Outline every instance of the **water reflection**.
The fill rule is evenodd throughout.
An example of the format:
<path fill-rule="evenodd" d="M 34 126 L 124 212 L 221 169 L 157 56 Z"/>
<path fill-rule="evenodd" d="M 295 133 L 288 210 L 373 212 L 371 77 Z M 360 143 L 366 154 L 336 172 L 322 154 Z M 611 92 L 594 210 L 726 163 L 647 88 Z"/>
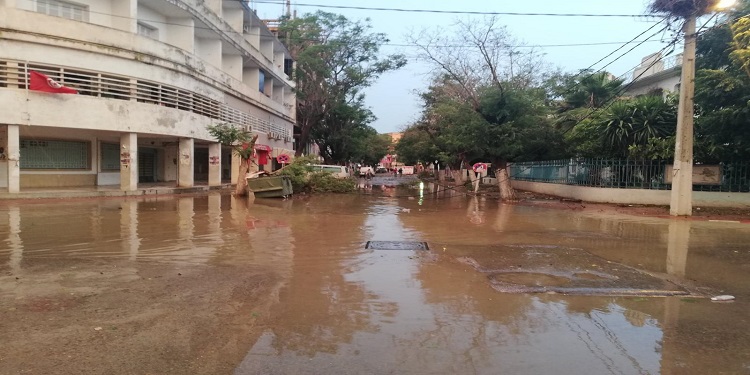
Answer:
<path fill-rule="evenodd" d="M 247 354 L 235 371 L 240 374 L 261 373 L 611 373 L 620 374 L 746 372 L 750 363 L 750 324 L 746 317 L 750 292 L 748 243 L 750 228 L 741 225 L 632 217 L 601 212 L 558 210 L 507 204 L 476 197 L 464 198 L 430 184 L 424 186 L 423 201 L 414 189 L 410 200 L 405 192 L 394 188 L 382 194 L 314 196 L 289 200 L 256 199 L 253 203 L 218 194 L 143 199 L 97 200 L 39 205 L 2 204 L 0 219 L 0 294 L 8 301 L 51 290 L 71 291 L 70 277 L 113 285 L 138 278 L 144 264 L 187 265 L 209 272 L 237 271 L 238 276 L 250 267 L 274 274 L 280 284 L 270 289 L 268 315 L 233 317 L 238 337 L 256 334 L 261 338 L 249 346 L 237 349 Z M 610 267 L 645 271 L 671 279 L 688 280 L 704 289 L 738 296 L 734 304 L 714 304 L 702 298 L 653 298 L 497 293 L 488 276 L 456 260 L 467 255 L 486 265 L 513 259 L 509 254 L 537 257 L 554 251 L 584 254 L 592 260 Z M 365 241 L 429 241 L 432 251 L 365 251 Z M 71 267 L 90 262 L 119 266 L 98 280 L 99 272 L 75 273 Z M 246 284 L 227 291 L 218 283 L 216 291 L 245 298 Z M 36 284 L 17 285 L 14 276 L 34 272 Z M 545 266 L 559 270 L 567 262 L 555 261 Z M 75 292 L 91 290 L 79 285 Z M 227 305 L 222 314 L 236 306 Z"/>

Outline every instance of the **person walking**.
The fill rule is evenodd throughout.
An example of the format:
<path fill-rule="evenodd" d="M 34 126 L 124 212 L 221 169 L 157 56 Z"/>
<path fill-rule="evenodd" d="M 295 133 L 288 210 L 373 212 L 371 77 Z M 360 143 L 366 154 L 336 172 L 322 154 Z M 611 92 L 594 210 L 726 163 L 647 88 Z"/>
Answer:
<path fill-rule="evenodd" d="M 403 173 L 403 169 L 401 168 L 399 168 L 398 171 L 398 176 L 401 177 Z"/>

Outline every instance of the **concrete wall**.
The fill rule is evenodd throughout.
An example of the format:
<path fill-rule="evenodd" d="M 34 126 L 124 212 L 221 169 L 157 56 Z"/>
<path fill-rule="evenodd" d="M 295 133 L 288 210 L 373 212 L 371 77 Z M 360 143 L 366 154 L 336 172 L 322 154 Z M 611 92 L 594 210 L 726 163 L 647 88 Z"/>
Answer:
<path fill-rule="evenodd" d="M 222 71 L 221 39 L 201 40 L 200 46 L 195 44 L 196 54 L 179 48 L 190 47 L 194 42 L 192 28 L 176 26 L 167 33 L 170 45 L 116 29 L 4 7 L 0 13 L 0 27 L 12 31 L 4 31 L 0 43 L 0 57 L 96 70 L 153 80 L 197 92 L 223 102 L 224 92 L 240 97 L 264 110 L 286 118 L 290 123 L 294 121 L 293 113 L 284 106 L 259 93 L 257 87 L 246 86 L 243 81 Z M 268 61 L 266 67 L 278 75 L 277 69 Z M 247 48 L 252 47 L 238 35 Z M 294 83 L 281 79 L 287 86 Z M 259 51 L 252 48 L 261 60 Z"/>
<path fill-rule="evenodd" d="M 167 35 L 166 30 L 166 25 L 168 21 L 167 17 L 151 9 L 140 4 L 138 4 L 137 11 L 137 21 L 148 25 L 158 30 L 158 36 L 157 40 L 161 41 L 165 41 Z"/>
<path fill-rule="evenodd" d="M 0 89 L 0 103 L 17 110 L 2 115 L 2 123 L 60 128 L 54 133 L 64 133 L 63 129 L 75 129 L 98 130 L 103 128 L 102 124 L 106 124 L 106 130 L 118 132 L 134 132 L 160 136 L 189 137 L 209 141 L 213 139 L 207 132 L 205 127 L 218 121 L 206 117 L 172 108 L 137 102 L 76 95 L 60 95 L 32 92 L 28 92 L 28 101 L 26 95 L 17 95 L 18 90 Z M 71 108 L 80 109 L 74 112 Z"/>
<path fill-rule="evenodd" d="M 522 181 L 513 180 L 511 185 L 517 189 L 566 198 L 577 199 L 584 201 L 605 203 L 659 205 L 666 206 L 670 205 L 670 190 L 625 189 L 603 188 Z M 750 208 L 750 193 L 701 192 L 693 192 L 693 207 L 737 207 Z"/>
<path fill-rule="evenodd" d="M 666 77 L 662 80 L 644 86 L 631 88 L 627 91 L 627 95 L 635 96 L 648 94 L 653 91 L 657 89 L 662 89 L 665 95 L 669 92 L 675 92 L 679 90 L 680 77 L 679 72 L 674 76 Z"/>

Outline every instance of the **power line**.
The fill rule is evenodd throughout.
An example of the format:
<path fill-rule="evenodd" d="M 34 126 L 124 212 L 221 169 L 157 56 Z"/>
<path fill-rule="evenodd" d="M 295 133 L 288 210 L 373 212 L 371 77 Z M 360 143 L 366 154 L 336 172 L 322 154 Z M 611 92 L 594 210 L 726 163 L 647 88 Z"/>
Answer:
<path fill-rule="evenodd" d="M 367 10 L 370 11 L 389 11 L 396 12 L 419 13 L 452 14 L 483 15 L 525 16 L 542 16 L 565 17 L 611 17 L 632 18 L 655 17 L 657 16 L 646 14 L 601 14 L 579 13 L 548 13 L 526 12 L 504 12 L 482 11 L 447 10 L 427 9 L 417 9 L 397 8 L 375 7 L 349 6 L 314 4 L 305 3 L 295 3 L 295 6 L 335 9 Z M 255 0 L 254 3 L 265 4 L 281 4 L 284 2 L 268 0 Z"/>
<path fill-rule="evenodd" d="M 569 47 L 578 47 L 608 45 L 627 43 L 659 42 L 658 38 L 650 40 L 637 41 L 632 40 L 627 42 L 616 41 L 606 42 L 560 43 L 562 44 L 537 44 L 531 45 L 527 44 L 509 45 L 506 47 L 513 48 L 546 48 Z M 207 30 L 214 31 L 215 28 L 192 25 L 188 25 L 157 20 L 145 19 L 134 17 L 119 15 L 111 13 L 93 11 L 89 10 L 88 13 L 108 16 L 122 19 L 133 20 L 169 26 L 176 26 L 201 30 Z M 420 47 L 416 44 L 402 43 L 382 43 L 383 46 L 402 47 L 406 48 L 411 47 Z M 312 38 L 290 37 L 290 40 L 298 42 L 320 42 L 319 39 Z M 440 45 L 435 47 L 453 48 L 474 47 L 470 45 Z M 257 35 L 262 36 L 265 34 L 243 31 L 242 35 Z M 31 3 L 45 3 L 44 0 L 24 0 Z M 220 30 L 227 32 L 237 32 L 237 30 L 231 29 L 229 30 Z M 337 42 L 327 42 L 327 44 L 344 44 L 345 42 L 335 43 Z M 274 3 L 270 1 L 266 3 Z M 282 2 L 277 3 L 282 5 Z"/>

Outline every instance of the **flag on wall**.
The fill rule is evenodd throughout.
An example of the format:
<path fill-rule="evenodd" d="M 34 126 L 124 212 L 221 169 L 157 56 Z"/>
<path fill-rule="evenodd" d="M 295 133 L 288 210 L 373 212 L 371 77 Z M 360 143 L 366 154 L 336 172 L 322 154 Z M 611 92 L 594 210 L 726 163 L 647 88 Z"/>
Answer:
<path fill-rule="evenodd" d="M 31 90 L 47 92 L 52 93 L 57 93 L 78 94 L 77 90 L 64 86 L 45 75 L 41 73 L 34 71 L 30 71 L 30 82 L 29 89 Z"/>

